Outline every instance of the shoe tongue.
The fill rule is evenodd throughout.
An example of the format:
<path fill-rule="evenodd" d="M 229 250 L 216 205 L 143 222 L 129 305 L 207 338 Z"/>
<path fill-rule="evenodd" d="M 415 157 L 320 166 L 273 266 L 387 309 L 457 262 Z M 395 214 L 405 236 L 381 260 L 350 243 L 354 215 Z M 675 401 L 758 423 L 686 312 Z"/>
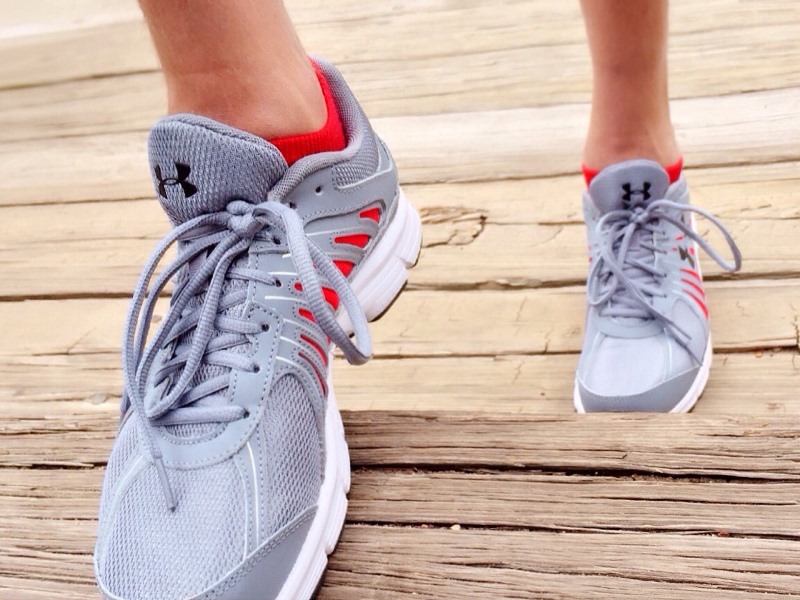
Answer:
<path fill-rule="evenodd" d="M 263 139 L 207 118 L 188 114 L 181 114 L 163 118 L 152 129 L 149 139 L 149 156 L 154 185 L 162 206 L 175 226 L 203 214 L 222 211 L 231 200 L 240 199 L 255 203 L 265 201 L 269 191 L 287 170 L 287 164 L 278 149 Z"/>
<path fill-rule="evenodd" d="M 623 209 L 631 209 L 638 206 L 645 207 L 652 201 L 664 198 L 670 183 L 667 173 L 658 163 L 647 160 L 630 160 L 607 167 L 594 177 L 589 187 L 589 194 L 598 210 L 602 213 Z"/>

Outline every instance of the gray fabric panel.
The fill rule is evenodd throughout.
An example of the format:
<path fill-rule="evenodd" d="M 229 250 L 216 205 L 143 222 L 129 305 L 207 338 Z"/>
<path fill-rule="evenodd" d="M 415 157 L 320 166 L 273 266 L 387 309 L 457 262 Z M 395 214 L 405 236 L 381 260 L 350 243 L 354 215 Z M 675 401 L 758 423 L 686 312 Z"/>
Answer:
<path fill-rule="evenodd" d="M 688 392 L 699 373 L 699 367 L 695 367 L 641 394 L 614 397 L 597 395 L 587 389 L 579 383 L 579 391 L 584 408 L 588 412 L 668 412 L 674 408 Z"/>
<path fill-rule="evenodd" d="M 241 561 L 244 555 L 244 501 L 242 484 L 231 460 L 200 470 L 170 470 L 169 478 L 179 504 L 173 513 L 166 508 L 156 469 L 152 466 L 148 467 L 129 489 L 110 525 L 104 553 L 98 557 L 99 577 L 110 592 L 127 600 L 152 600 L 156 598 L 185 598 L 203 591 L 218 581 Z"/>
<path fill-rule="evenodd" d="M 164 118 L 153 127 L 149 139 L 150 164 L 155 189 L 161 203 L 173 223 L 178 224 L 204 213 L 221 211 L 233 198 L 257 202 L 264 201 L 269 191 L 286 171 L 286 163 L 279 151 L 265 140 L 200 116 L 183 114 Z M 179 165 L 188 167 L 188 171 Z"/>

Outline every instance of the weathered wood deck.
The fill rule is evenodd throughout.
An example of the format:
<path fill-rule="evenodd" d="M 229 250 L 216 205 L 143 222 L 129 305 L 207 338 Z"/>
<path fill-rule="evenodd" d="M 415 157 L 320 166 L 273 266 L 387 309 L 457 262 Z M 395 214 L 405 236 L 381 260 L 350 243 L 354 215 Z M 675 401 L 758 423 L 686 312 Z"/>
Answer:
<path fill-rule="evenodd" d="M 586 268 L 577 171 L 591 77 L 577 3 L 524 0 L 408 0 L 386 3 L 351 0 L 291 0 L 290 7 L 308 47 L 339 64 L 396 155 L 408 195 L 424 214 L 425 248 L 408 290 L 385 319 L 373 326 L 377 358 L 363 368 L 337 365 L 337 396 L 345 414 L 355 473 L 348 524 L 320 595 L 320 600 L 415 598 L 800 598 L 800 373 L 798 348 L 800 309 L 800 4 L 777 0 L 676 0 L 673 7 L 672 68 L 673 109 L 696 201 L 725 218 L 745 254 L 745 272 L 732 280 L 706 262 L 716 356 L 707 392 L 691 416 L 573 416 L 570 396 L 583 318 L 582 282 Z M 96 508 L 104 463 L 113 437 L 121 379 L 118 344 L 123 312 L 140 266 L 168 225 L 152 197 L 144 152 L 145 131 L 162 110 L 165 90 L 134 0 L 0 0 L 0 599 L 96 598 L 90 567 Z"/>

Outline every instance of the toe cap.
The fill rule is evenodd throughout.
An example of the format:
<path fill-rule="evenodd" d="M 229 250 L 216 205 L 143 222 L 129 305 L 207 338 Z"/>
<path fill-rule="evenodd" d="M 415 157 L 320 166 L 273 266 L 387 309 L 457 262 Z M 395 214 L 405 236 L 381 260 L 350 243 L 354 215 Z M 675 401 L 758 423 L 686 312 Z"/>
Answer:
<path fill-rule="evenodd" d="M 576 385 L 576 405 L 585 412 L 669 412 L 679 405 L 691 390 L 700 373 L 700 367 L 694 367 L 643 392 L 630 395 L 605 395 L 594 392 L 587 388 L 579 379 Z"/>
<path fill-rule="evenodd" d="M 317 510 L 315 506 L 305 511 L 276 533 L 255 551 L 236 569 L 211 589 L 191 600 L 241 600 L 247 598 L 258 598 L 262 600 L 277 600 L 297 563 L 305 559 L 313 560 L 314 556 L 309 553 L 317 548 L 304 548 Z M 305 583 L 306 577 L 300 577 L 298 584 Z M 295 594 L 300 590 L 295 590 L 291 593 Z"/>

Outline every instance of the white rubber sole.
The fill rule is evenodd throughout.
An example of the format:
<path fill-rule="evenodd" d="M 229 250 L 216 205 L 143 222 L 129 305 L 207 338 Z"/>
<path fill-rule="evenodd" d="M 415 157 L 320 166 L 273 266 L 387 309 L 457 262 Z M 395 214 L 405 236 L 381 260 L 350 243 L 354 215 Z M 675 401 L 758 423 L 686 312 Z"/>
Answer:
<path fill-rule="evenodd" d="M 347 509 L 351 475 L 348 446 L 345 440 L 343 423 L 336 403 L 330 372 L 327 381 L 328 388 L 327 409 L 325 422 L 326 456 L 324 481 L 321 488 L 317 511 L 302 549 L 279 595 L 277 600 L 310 600 L 317 588 L 327 565 L 328 557 L 334 550 L 344 525 Z"/>
<path fill-rule="evenodd" d="M 707 345 L 698 375 L 689 390 L 675 407 L 668 412 L 673 413 L 686 413 L 690 411 L 698 401 L 704 390 L 707 383 L 713 358 L 713 352 L 710 334 Z M 586 413 L 580 395 L 577 379 L 574 386 L 574 406 L 576 411 L 581 414 Z"/>
<path fill-rule="evenodd" d="M 349 453 L 341 417 L 335 398 L 331 368 L 326 379 L 328 391 L 325 425 L 326 451 L 325 475 L 315 516 L 303 547 L 279 595 L 277 600 L 310 600 L 318 587 L 327 565 L 328 557 L 335 548 L 345 522 L 351 478 Z M 368 320 L 374 320 L 385 312 L 404 287 L 410 268 L 415 264 L 421 245 L 421 223 L 418 215 L 399 190 L 397 209 L 392 220 L 370 256 L 365 260 L 351 284 L 363 307 Z M 345 312 L 341 324 L 349 332 L 349 322 Z M 329 364 L 334 358 L 331 352 Z"/>

